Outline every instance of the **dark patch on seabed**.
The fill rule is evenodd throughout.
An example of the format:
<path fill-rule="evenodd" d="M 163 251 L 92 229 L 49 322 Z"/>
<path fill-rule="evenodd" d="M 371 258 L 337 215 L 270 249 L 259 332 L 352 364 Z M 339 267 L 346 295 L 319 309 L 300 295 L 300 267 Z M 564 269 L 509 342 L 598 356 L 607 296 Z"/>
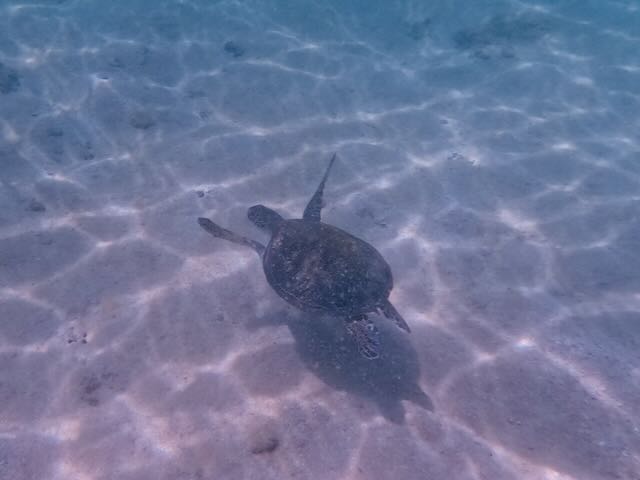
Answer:
<path fill-rule="evenodd" d="M 548 20 L 543 17 L 529 14 L 519 15 L 509 15 L 499 14 L 489 19 L 485 24 L 457 31 L 452 37 L 455 47 L 461 50 L 472 52 L 474 57 L 485 60 L 491 59 L 494 55 L 506 59 L 512 59 L 516 57 L 516 50 L 518 46 L 530 44 L 540 40 L 549 30 Z"/>
<path fill-rule="evenodd" d="M 8 94 L 17 91 L 20 85 L 20 81 L 18 73 L 14 70 L 0 63 L 0 94 Z"/>

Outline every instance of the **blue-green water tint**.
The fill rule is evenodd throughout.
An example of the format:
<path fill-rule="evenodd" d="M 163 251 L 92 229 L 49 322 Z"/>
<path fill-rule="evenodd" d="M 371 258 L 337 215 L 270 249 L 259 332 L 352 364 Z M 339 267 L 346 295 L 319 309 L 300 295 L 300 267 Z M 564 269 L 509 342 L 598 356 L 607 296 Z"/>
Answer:
<path fill-rule="evenodd" d="M 0 478 L 239 479 L 631 479 L 640 478 L 640 302 L 640 195 L 640 6 L 634 1 L 256 1 L 33 1 L 0 2 Z M 372 362 L 361 358 L 341 319 L 304 314 L 286 305 L 269 289 L 254 252 L 210 238 L 195 222 L 204 215 L 245 236 L 268 241 L 245 217 L 248 206 L 263 203 L 288 218 L 300 216 L 334 150 L 338 159 L 325 189 L 323 219 L 375 245 L 391 265 L 396 280 L 391 299 L 412 329 L 410 336 L 379 318 L 381 358 Z"/>

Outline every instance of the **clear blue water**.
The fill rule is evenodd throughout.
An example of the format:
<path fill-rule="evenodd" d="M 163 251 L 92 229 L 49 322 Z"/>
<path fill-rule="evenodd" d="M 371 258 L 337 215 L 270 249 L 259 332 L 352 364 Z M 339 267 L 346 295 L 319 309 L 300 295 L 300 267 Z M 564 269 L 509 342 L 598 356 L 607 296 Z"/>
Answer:
<path fill-rule="evenodd" d="M 531 1 L 129 1 L 0 1 L 0 478 L 13 480 L 272 479 L 514 479 L 574 480 L 640 479 L 640 47 L 640 4 L 635 0 Z M 380 359 L 363 359 L 342 318 L 301 312 L 278 297 L 265 280 L 259 257 L 249 249 L 207 235 L 195 221 L 202 215 L 259 243 L 269 238 L 246 219 L 247 207 L 262 202 L 288 218 L 300 218 L 334 151 L 338 157 L 324 191 L 323 220 L 374 244 L 391 266 L 395 283 L 390 299 L 412 329 L 407 335 L 382 316 L 370 315 L 380 332 Z"/>

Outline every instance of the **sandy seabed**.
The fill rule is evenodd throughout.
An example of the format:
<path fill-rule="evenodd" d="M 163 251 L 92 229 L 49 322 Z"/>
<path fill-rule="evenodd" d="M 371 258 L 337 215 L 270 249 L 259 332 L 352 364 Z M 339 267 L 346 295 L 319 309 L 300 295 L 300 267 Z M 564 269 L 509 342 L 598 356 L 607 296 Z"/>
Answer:
<path fill-rule="evenodd" d="M 258 1 L 33 1 L 0 1 L 0 478 L 9 480 L 406 479 L 577 480 L 640 479 L 640 6 L 633 0 L 532 1 Z M 391 298 L 413 330 L 409 336 L 380 317 L 382 358 L 373 362 L 360 358 L 340 319 L 304 314 L 287 305 L 268 287 L 255 252 L 208 236 L 195 222 L 201 215 L 264 243 L 267 238 L 246 219 L 246 207 L 263 202 L 288 217 L 299 217 L 334 151 L 339 156 L 326 188 L 323 219 L 374 244 L 390 262 L 396 283 Z"/>

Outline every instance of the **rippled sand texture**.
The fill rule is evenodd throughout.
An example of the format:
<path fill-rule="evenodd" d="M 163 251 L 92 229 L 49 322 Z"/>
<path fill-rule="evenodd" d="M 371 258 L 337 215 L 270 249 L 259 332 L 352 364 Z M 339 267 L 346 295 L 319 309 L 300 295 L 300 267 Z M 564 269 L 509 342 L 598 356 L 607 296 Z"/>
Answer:
<path fill-rule="evenodd" d="M 13 480 L 398 479 L 593 480 L 640 478 L 640 32 L 640 10 L 636 1 L 279 1 L 41 1 L 0 3 L 0 478 Z M 246 207 L 261 202 L 288 216 L 300 216 L 334 151 L 339 157 L 326 189 L 324 219 L 375 244 L 392 265 L 396 281 L 392 300 L 414 330 L 410 336 L 381 319 L 383 357 L 377 362 L 360 359 L 340 320 L 303 314 L 285 304 L 267 285 L 255 252 L 208 236 L 195 222 L 200 215 L 261 241 L 267 240 L 246 218 Z"/>

